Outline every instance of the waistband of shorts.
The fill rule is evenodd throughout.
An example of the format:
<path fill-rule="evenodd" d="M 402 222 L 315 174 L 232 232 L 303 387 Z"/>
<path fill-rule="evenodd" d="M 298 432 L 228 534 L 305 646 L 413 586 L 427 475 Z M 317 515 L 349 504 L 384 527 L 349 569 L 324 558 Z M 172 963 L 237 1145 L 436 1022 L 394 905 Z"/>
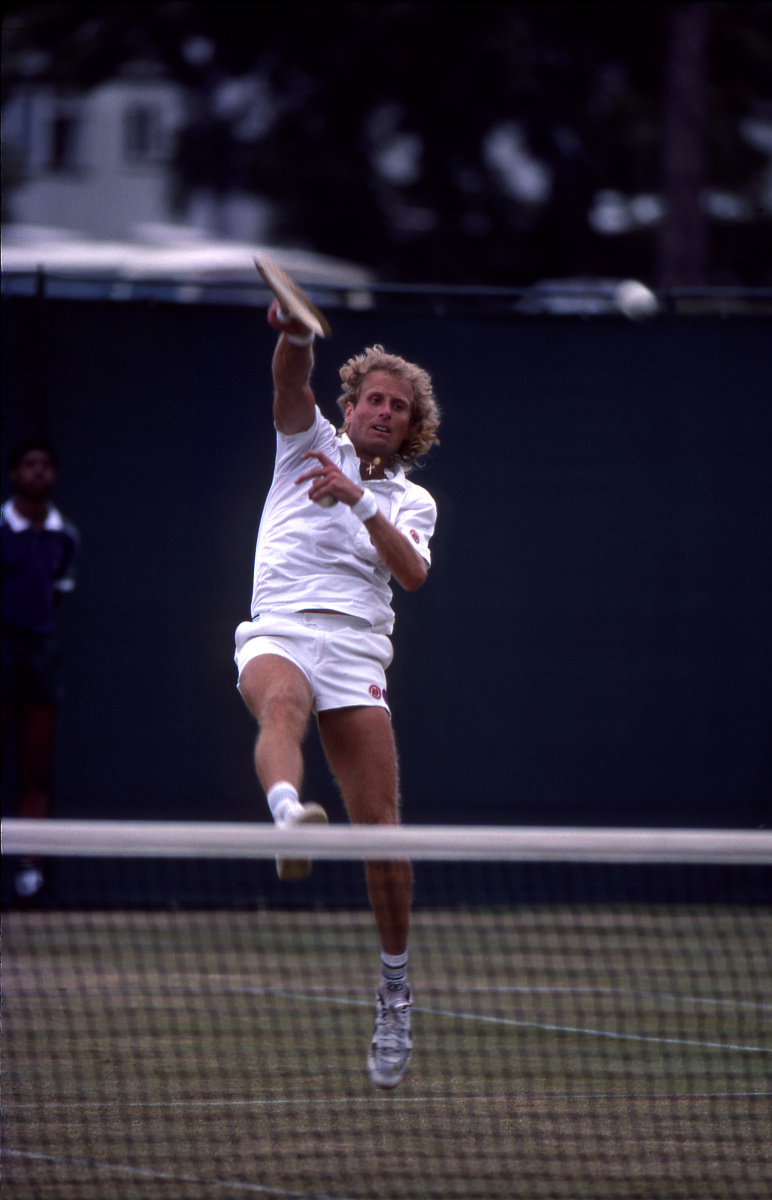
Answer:
<path fill-rule="evenodd" d="M 372 630 L 372 624 L 365 619 L 349 614 L 331 611 L 302 610 L 298 611 L 292 610 L 274 609 L 272 610 L 262 610 L 251 618 L 252 622 L 258 624 L 264 618 L 280 618 L 287 619 L 300 626 L 310 628 L 337 629 L 344 628 L 366 630 Z"/>

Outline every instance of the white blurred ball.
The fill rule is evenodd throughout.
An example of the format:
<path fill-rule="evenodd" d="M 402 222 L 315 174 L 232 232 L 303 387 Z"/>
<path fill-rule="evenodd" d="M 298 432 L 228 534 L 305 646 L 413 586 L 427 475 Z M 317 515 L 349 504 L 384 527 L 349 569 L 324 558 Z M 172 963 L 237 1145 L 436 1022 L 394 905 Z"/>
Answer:
<path fill-rule="evenodd" d="M 328 508 L 334 506 L 338 501 L 332 494 L 328 494 L 321 497 L 317 502 L 321 507 Z"/>
<path fill-rule="evenodd" d="M 654 316 L 659 311 L 659 306 L 656 296 L 648 287 L 636 280 L 628 280 L 620 283 L 615 289 L 614 297 L 617 306 L 622 313 L 632 320 L 640 320 Z"/>

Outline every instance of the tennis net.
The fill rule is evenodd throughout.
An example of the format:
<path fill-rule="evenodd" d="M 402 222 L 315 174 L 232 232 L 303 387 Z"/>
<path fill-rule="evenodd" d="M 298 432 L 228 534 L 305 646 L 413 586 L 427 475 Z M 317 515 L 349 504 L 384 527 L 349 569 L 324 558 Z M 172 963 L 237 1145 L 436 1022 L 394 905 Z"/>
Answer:
<path fill-rule="evenodd" d="M 343 1200 L 461 1198 L 704 1200 L 768 1196 L 772 1165 L 772 834 L 712 831 L 447 828 L 355 829 L 340 825 L 284 831 L 265 825 L 4 821 L 3 855 L 46 859 L 51 887 L 36 904 L 4 900 L 4 1195 L 21 1200 L 209 1200 L 234 1194 Z M 408 856 L 415 864 L 415 896 L 410 945 L 414 1046 L 411 1067 L 398 1089 L 384 1093 L 370 1084 L 364 1067 L 373 1021 L 379 950 L 364 885 L 363 860 Z M 272 859 L 289 851 L 316 859 L 310 880 L 280 885 Z"/>

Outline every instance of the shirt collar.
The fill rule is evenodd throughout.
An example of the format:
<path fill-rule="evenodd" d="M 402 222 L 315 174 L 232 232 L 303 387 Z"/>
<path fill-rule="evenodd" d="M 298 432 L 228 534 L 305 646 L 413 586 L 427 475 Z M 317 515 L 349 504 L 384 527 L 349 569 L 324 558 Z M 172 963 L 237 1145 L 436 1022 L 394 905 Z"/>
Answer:
<path fill-rule="evenodd" d="M 370 481 L 374 483 L 383 482 L 388 482 L 403 483 L 405 479 L 405 474 L 403 466 L 397 462 L 392 467 L 386 468 L 384 479 L 374 479 Z M 344 432 L 338 435 L 343 453 L 350 458 L 359 461 L 356 451 L 347 433 Z"/>
<path fill-rule="evenodd" d="M 18 512 L 13 499 L 9 499 L 3 507 L 2 512 L 3 519 L 7 522 L 13 532 L 19 533 L 31 527 L 31 522 Z M 49 508 L 43 529 L 60 531 L 63 527 L 63 519 L 61 513 L 52 504 Z"/>

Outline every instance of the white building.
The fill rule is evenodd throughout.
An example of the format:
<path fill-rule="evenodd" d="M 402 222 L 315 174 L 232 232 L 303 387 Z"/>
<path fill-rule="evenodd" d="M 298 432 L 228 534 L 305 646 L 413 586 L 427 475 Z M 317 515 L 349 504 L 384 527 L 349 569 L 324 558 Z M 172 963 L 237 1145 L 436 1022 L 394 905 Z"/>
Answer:
<path fill-rule="evenodd" d="M 258 284 L 252 254 L 268 250 L 284 268 L 306 282 L 356 288 L 371 281 L 371 272 L 355 264 L 304 251 L 270 248 L 270 206 L 258 197 L 234 194 L 219 197 L 203 191 L 189 198 L 185 213 L 174 212 L 172 200 L 172 166 L 176 136 L 188 116 L 189 97 L 182 85 L 164 78 L 152 65 L 135 64 L 124 73 L 84 94 L 66 95 L 48 85 L 32 84 L 16 92 L 4 108 L 2 133 L 5 180 L 2 268 L 6 288 L 9 275 L 36 272 L 135 279 L 215 280 L 225 278 Z M 9 188 L 10 162 L 17 180 Z"/>
<path fill-rule="evenodd" d="M 180 85 L 146 73 L 134 73 L 106 82 L 88 93 L 68 96 L 37 84 L 14 95 L 3 112 L 4 157 L 12 156 L 22 181 L 10 194 L 6 216 L 22 224 L 64 228 L 99 237 L 127 237 L 136 225 L 172 221 L 169 168 L 177 132 L 186 115 L 186 97 Z"/>

